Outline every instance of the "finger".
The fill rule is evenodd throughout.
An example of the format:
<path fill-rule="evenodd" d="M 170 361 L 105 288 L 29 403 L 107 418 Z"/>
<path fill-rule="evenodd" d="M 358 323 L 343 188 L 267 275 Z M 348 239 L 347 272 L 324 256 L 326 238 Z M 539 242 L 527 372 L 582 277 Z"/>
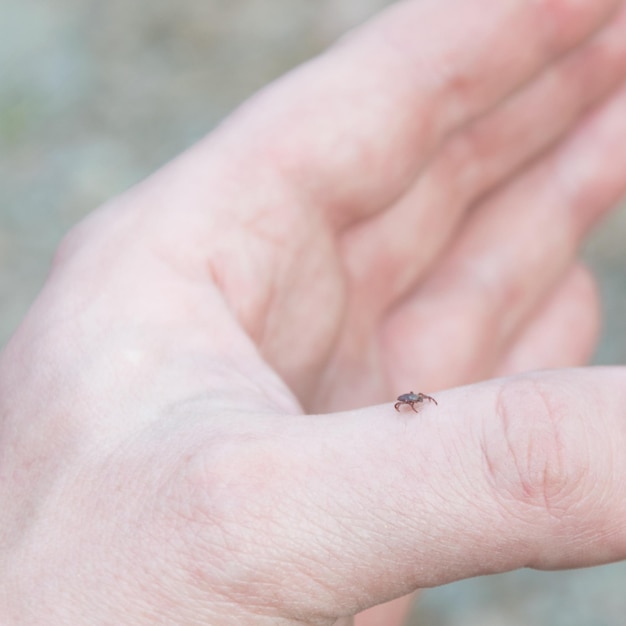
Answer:
<path fill-rule="evenodd" d="M 576 264 L 566 275 L 558 289 L 547 300 L 501 359 L 496 371 L 498 376 L 507 376 L 536 369 L 568 367 L 586 364 L 595 346 L 599 328 L 599 302 L 594 277 L 583 264 Z M 355 617 L 355 626 L 386 626 L 403 624 L 414 600 L 412 594 L 375 607 Z"/>
<path fill-rule="evenodd" d="M 269 201 L 322 208 L 333 222 L 342 224 L 381 209 L 405 190 L 435 145 L 461 125 L 487 111 L 542 73 L 546 67 L 599 31 L 621 4 L 618 0 L 583 2 L 576 0 L 506 0 L 484 9 L 484 0 L 455 1 L 452 20 L 449 3 L 412 1 L 399 3 L 351 35 L 326 54 L 282 80 L 245 105 L 205 142 L 186 154 L 143 190 L 158 191 L 151 218 L 157 217 L 161 205 L 165 214 L 163 228 L 171 228 L 171 219 L 206 213 L 207 201 L 213 208 L 225 207 L 231 215 L 244 218 L 264 208 Z M 190 220 L 192 229 L 185 235 L 196 241 L 202 221 Z M 257 188 L 257 202 L 250 202 L 249 188 Z M 187 199 L 181 208 L 180 197 Z"/>
<path fill-rule="evenodd" d="M 626 10 L 625 6 L 616 19 L 590 42 L 555 65 L 533 83 L 446 141 L 412 187 L 391 209 L 362 222 L 344 234 L 342 246 L 353 288 L 364 299 L 376 292 L 376 307 L 381 311 L 412 288 L 455 233 L 467 209 L 479 198 L 514 174 L 530 160 L 541 154 L 575 127 L 590 109 L 620 87 L 626 77 Z"/>
<path fill-rule="evenodd" d="M 495 372 L 499 376 L 506 376 L 532 370 L 586 365 L 592 355 L 597 342 L 600 326 L 599 298 L 594 278 L 588 269 L 581 264 L 577 264 L 569 270 L 557 288 L 540 307 L 500 359 Z"/>
<path fill-rule="evenodd" d="M 486 13 L 483 0 L 464 0 L 456 2 L 400 2 L 301 71 L 281 82 L 232 119 L 231 145 L 239 144 L 242 132 L 255 140 L 244 145 L 246 152 L 254 145 L 255 164 L 260 153 L 271 167 L 279 165 L 286 185 L 296 194 L 302 205 L 324 207 L 332 222 L 342 224 L 380 210 L 405 189 L 434 147 L 454 129 L 486 111 L 536 77 L 548 65 L 579 44 L 604 24 L 620 3 L 609 0 L 592 2 L 542 0 L 538 2 L 511 0 L 490 5 Z M 228 131 L 220 137 L 227 142 Z"/>
<path fill-rule="evenodd" d="M 616 204 L 625 191 L 626 183 L 622 165 L 626 160 L 626 89 L 594 114 L 573 138 L 515 182 L 490 198 L 474 213 L 444 261 L 422 286 L 391 315 L 381 334 L 391 380 L 401 387 L 411 386 L 415 380 L 428 381 L 430 388 L 437 388 L 452 379 L 466 382 L 490 375 L 503 348 L 557 283 L 575 257 L 582 240 L 598 219 Z M 452 365 L 442 345 L 455 346 L 455 359 Z"/>
<path fill-rule="evenodd" d="M 298 586 L 308 577 L 317 581 L 295 599 L 307 602 L 312 614 L 320 597 L 340 615 L 416 590 L 468 577 L 525 568 L 552 569 L 589 566 L 626 558 L 626 494 L 623 487 L 626 467 L 623 451 L 626 441 L 626 370 L 620 369 L 561 370 L 492 381 L 437 394 L 438 406 L 430 404 L 418 414 L 398 414 L 391 404 L 330 416 L 319 416 L 296 428 L 299 443 L 291 458 L 293 477 L 307 475 L 305 488 L 288 479 L 280 484 L 290 496 L 290 507 L 281 509 L 285 543 L 297 553 Z M 314 539 L 305 547 L 302 533 L 311 532 Z M 306 528 L 295 522 L 305 513 Z M 267 502 L 267 515 L 274 504 Z"/>

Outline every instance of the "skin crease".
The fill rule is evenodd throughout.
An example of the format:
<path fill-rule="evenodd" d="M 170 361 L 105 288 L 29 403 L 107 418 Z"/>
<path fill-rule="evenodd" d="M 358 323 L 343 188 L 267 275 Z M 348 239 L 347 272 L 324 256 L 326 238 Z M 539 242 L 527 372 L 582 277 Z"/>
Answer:
<path fill-rule="evenodd" d="M 593 279 L 577 259 L 577 251 L 595 223 L 615 205 L 626 190 L 626 11 L 618 0 L 502 0 L 457 0 L 454 5 L 425 0 L 398 3 L 324 54 L 252 98 L 204 141 L 79 224 L 62 243 L 44 289 L 0 359 L 0 621 L 8 626 L 27 624 L 400 625 L 415 590 L 463 578 L 527 567 L 550 569 L 591 565 L 626 558 L 623 446 L 626 442 L 626 373 L 620 368 L 564 369 L 586 363 L 597 338 L 599 315 Z M 434 395 L 416 415 L 394 411 L 395 397 L 410 390 Z"/>

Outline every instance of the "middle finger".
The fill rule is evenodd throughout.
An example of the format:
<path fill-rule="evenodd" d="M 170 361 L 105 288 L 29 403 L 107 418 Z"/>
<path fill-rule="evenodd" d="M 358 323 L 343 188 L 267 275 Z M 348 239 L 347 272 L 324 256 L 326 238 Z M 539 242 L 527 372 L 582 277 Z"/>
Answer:
<path fill-rule="evenodd" d="M 600 102 L 621 85 L 626 76 L 626 7 L 617 19 L 586 46 L 568 57 L 523 91 L 506 101 L 498 108 L 451 138 L 438 153 L 409 192 L 390 210 L 358 224 L 344 235 L 343 246 L 353 293 L 357 299 L 376 294 L 376 305 L 380 313 L 414 287 L 433 261 L 453 238 L 472 203 L 571 132 L 589 109 Z"/>

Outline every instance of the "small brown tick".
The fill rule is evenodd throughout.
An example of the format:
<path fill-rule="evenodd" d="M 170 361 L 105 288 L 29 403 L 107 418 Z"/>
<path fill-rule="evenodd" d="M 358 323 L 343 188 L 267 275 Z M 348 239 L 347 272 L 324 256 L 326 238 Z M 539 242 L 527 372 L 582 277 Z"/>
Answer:
<path fill-rule="evenodd" d="M 394 406 L 397 411 L 400 411 L 400 406 L 405 405 L 409 405 L 413 411 L 418 412 L 414 405 L 419 402 L 423 402 L 424 400 L 428 400 L 438 405 L 437 401 L 432 397 L 421 392 L 416 394 L 412 390 L 408 393 L 402 394 L 398 396 L 397 401 Z"/>

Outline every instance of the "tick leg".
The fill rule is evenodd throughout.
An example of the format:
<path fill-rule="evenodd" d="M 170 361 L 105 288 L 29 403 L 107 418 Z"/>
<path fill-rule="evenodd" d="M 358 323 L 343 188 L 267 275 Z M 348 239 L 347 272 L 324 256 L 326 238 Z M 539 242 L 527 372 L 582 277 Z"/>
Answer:
<path fill-rule="evenodd" d="M 437 406 L 438 404 L 438 402 L 432 397 L 425 394 L 420 394 L 422 397 L 422 399 L 427 399 L 432 402 L 434 402 Z"/>
<path fill-rule="evenodd" d="M 396 402 L 394 406 L 395 410 L 399 412 L 400 410 L 399 406 L 400 407 L 402 403 L 403 402 Z"/>
<path fill-rule="evenodd" d="M 410 402 L 409 404 L 413 410 L 414 412 L 418 413 L 418 410 L 415 408 L 414 403 L 415 402 Z"/>

